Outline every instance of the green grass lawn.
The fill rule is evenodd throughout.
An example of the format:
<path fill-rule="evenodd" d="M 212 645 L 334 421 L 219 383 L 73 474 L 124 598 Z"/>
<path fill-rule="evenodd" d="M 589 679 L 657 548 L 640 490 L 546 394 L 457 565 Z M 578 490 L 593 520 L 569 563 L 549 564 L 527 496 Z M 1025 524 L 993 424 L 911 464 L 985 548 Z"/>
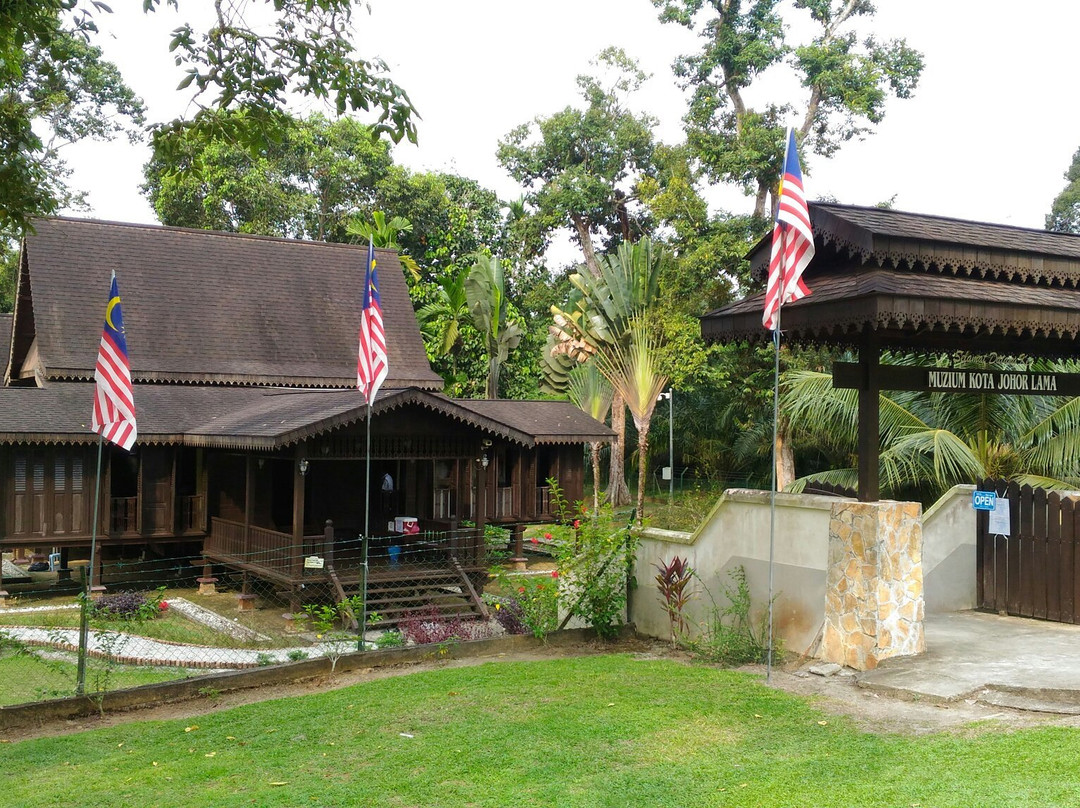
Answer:
<path fill-rule="evenodd" d="M 35 649 L 32 653 L 0 656 L 0 705 L 12 705 L 74 695 L 78 668 L 75 663 L 58 659 L 42 660 L 37 655 L 42 649 Z M 114 666 L 106 675 L 104 662 L 93 658 L 88 661 L 86 684 L 88 691 L 103 689 L 112 690 L 186 677 L 192 675 L 187 671 L 175 668 L 120 665 Z"/>
<path fill-rule="evenodd" d="M 755 677 L 672 661 L 613 655 L 526 663 L 507 663 L 430 671 L 375 681 L 323 694 L 246 706 L 184 721 L 136 723 L 64 737 L 4 745 L 3 757 L 14 764 L 0 768 L 0 793 L 9 805 L 38 806 L 74 803 L 102 806 L 847 806 L 1042 806 L 1080 804 L 1080 729 L 1046 729 L 1009 732 L 1000 729 L 916 737 L 868 734 L 842 719 L 820 713 L 799 698 L 765 688 Z"/>

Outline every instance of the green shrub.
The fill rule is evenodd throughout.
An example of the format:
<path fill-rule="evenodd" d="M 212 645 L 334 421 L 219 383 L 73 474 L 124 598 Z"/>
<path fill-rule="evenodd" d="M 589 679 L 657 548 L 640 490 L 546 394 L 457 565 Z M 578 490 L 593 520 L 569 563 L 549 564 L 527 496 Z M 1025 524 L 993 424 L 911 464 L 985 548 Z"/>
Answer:
<path fill-rule="evenodd" d="M 695 637 L 686 641 L 688 651 L 701 658 L 727 665 L 736 665 L 755 662 L 764 662 L 768 653 L 768 636 L 767 613 L 756 624 L 751 615 L 752 606 L 749 586 L 744 568 L 740 566 L 730 570 L 731 585 L 723 585 L 723 595 L 729 602 L 726 607 L 720 608 L 713 597 L 709 616 Z M 780 651 L 774 645 L 774 655 Z"/>

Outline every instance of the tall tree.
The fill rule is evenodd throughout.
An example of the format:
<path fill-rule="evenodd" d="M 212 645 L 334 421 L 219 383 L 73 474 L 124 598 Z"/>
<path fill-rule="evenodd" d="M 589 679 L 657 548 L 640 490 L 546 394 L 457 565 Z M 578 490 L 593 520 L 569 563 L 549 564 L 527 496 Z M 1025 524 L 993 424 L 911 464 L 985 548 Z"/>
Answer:
<path fill-rule="evenodd" d="M 584 109 L 569 107 L 547 118 L 538 118 L 511 131 L 498 145 L 498 162 L 526 189 L 526 202 L 533 207 L 544 239 L 555 229 L 568 227 L 582 250 L 588 273 L 598 273 L 597 237 L 610 245 L 635 240 L 648 230 L 636 203 L 635 184 L 652 170 L 654 118 L 635 114 L 626 107 L 626 97 L 638 89 L 647 77 L 620 48 L 605 49 L 593 64 L 614 73 L 610 86 L 604 86 L 601 77 L 579 76 L 577 82 L 586 105 Z"/>
<path fill-rule="evenodd" d="M 133 141 L 138 140 L 144 112 L 143 104 L 124 83 L 116 67 L 102 57 L 101 50 L 85 41 L 94 24 L 87 16 L 60 13 L 68 4 L 55 0 L 30 3 L 9 3 L 0 8 L 0 237 L 18 238 L 32 216 L 51 214 L 60 208 L 79 204 L 82 195 L 68 184 L 69 171 L 60 154 L 64 145 L 84 139 L 107 140 L 123 134 Z"/>
<path fill-rule="evenodd" d="M 1080 234 L 1080 148 L 1074 154 L 1069 169 L 1065 172 L 1064 177 L 1067 182 L 1065 187 L 1053 201 L 1050 214 L 1046 217 L 1046 229 L 1053 231 Z"/>
<path fill-rule="evenodd" d="M 652 0 L 662 22 L 681 25 L 700 34 L 703 44 L 699 52 L 681 57 L 674 64 L 675 73 L 691 96 L 684 122 L 689 146 L 713 181 L 736 184 L 755 197 L 754 215 L 760 217 L 768 215 L 768 197 L 777 187 L 784 148 L 784 131 L 789 120 L 796 119 L 800 142 L 816 153 L 827 156 L 836 152 L 846 141 L 863 136 L 884 118 L 888 97 L 907 98 L 914 91 L 923 68 L 922 55 L 901 39 L 879 42 L 872 36 L 861 37 L 853 28 L 857 20 L 872 18 L 876 10 L 871 0 L 794 0 L 794 9 L 807 12 L 812 33 L 808 40 L 792 45 L 778 0 Z M 768 103 L 755 107 L 748 102 L 749 91 L 766 70 L 783 64 L 798 80 L 806 94 L 796 103 Z"/>
<path fill-rule="evenodd" d="M 175 30 L 168 48 L 187 72 L 177 89 L 191 89 L 198 112 L 191 121 L 175 121 L 155 128 L 158 152 L 183 152 L 185 133 L 193 128 L 217 135 L 256 151 L 279 138 L 289 122 L 283 112 L 289 94 L 330 101 L 338 115 L 348 110 L 375 112 L 374 130 L 396 141 L 404 137 L 415 140 L 415 110 L 404 91 L 390 80 L 383 61 L 358 57 L 350 38 L 354 0 L 264 0 L 260 3 L 239 3 L 214 0 L 214 20 L 203 34 L 187 23 Z M 99 0 L 18 0 L 0 4 L 0 185 L 0 229 L 20 233 L 32 217 L 54 211 L 62 203 L 63 177 L 49 160 L 42 130 L 43 111 L 32 92 L 42 79 L 60 76 L 69 86 L 85 79 L 102 79 L 109 67 L 90 43 L 98 31 L 93 15 L 110 10 Z M 143 0 L 143 11 L 155 11 L 163 0 Z M 244 111 L 243 115 L 222 118 L 213 112 L 223 110 Z M 112 98 L 134 109 L 134 96 Z M 112 68 L 111 86 L 118 87 L 119 77 Z M 179 0 L 165 0 L 165 4 L 179 9 Z M 79 138 L 96 135 L 75 132 Z"/>
<path fill-rule="evenodd" d="M 392 168 L 388 145 L 373 139 L 371 129 L 346 116 L 331 122 L 317 113 L 306 119 L 290 119 L 280 139 L 256 150 L 242 147 L 219 130 L 208 139 L 206 131 L 193 126 L 176 128 L 170 148 L 163 150 L 161 140 L 154 140 L 152 157 L 144 169 L 146 180 L 142 188 L 161 221 L 168 225 L 334 241 L 349 240 L 348 225 L 358 212 L 368 216 L 378 207 L 377 187 Z M 225 112 L 212 114 L 222 121 L 243 117 L 245 113 Z"/>

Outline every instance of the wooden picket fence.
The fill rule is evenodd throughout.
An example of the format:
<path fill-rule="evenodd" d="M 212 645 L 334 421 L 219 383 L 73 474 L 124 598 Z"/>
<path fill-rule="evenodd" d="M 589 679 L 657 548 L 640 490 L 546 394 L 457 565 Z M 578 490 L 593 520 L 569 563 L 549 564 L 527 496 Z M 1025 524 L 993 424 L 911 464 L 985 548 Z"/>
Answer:
<path fill-rule="evenodd" d="M 978 483 L 979 490 L 992 491 L 1010 501 L 1009 536 L 989 534 L 989 511 L 977 511 L 977 599 L 979 608 L 1005 614 L 1080 624 L 1080 516 L 1080 504 L 1067 495 L 1002 480 L 983 480 Z"/>

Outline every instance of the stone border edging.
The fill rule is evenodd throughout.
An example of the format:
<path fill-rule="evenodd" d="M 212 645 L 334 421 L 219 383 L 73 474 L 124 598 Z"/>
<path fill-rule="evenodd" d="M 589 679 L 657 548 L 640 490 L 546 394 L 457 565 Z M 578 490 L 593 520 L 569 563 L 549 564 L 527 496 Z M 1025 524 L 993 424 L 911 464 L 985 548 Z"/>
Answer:
<path fill-rule="evenodd" d="M 225 692 L 306 680 L 330 674 L 331 662 L 323 657 L 296 662 L 236 671 L 224 672 L 104 693 L 100 708 L 101 712 L 119 712 L 204 697 L 208 691 Z M 465 659 L 515 651 L 563 646 L 598 639 L 593 629 L 570 629 L 550 634 L 542 641 L 527 635 L 512 635 L 490 639 L 451 643 L 446 646 L 428 645 L 360 652 L 344 655 L 338 660 L 336 669 L 342 671 L 419 663 L 440 656 L 440 648 L 445 648 L 444 659 Z M 72 697 L 0 707 L 0 732 L 62 720 L 89 716 L 99 712 L 99 705 L 91 696 Z M 618 640 L 637 637 L 633 624 L 621 627 Z"/>

